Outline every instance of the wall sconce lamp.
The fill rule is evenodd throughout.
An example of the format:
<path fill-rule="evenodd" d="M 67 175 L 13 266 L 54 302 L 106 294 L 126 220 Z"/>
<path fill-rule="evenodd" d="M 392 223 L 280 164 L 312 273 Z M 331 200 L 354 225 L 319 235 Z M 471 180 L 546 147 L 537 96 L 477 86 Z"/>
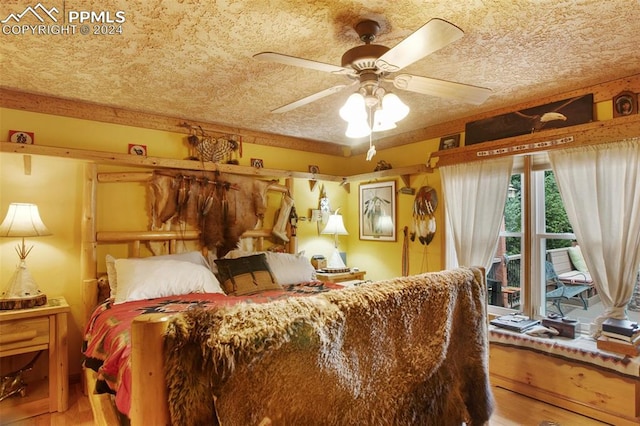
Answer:
<path fill-rule="evenodd" d="M 344 269 L 346 267 L 340 255 L 338 248 L 338 235 L 349 235 L 344 225 L 342 215 L 338 215 L 339 208 L 335 210 L 334 214 L 330 215 L 327 224 L 320 234 L 334 234 L 334 249 L 327 263 L 327 269 Z"/>
<path fill-rule="evenodd" d="M 27 268 L 26 259 L 34 246 L 26 247 L 25 242 L 25 237 L 34 237 L 52 235 L 40 218 L 38 208 L 35 204 L 17 203 L 10 203 L 6 216 L 0 226 L 0 237 L 18 237 L 22 238 L 21 244 L 17 245 L 15 249 L 18 254 L 20 261 L 7 286 L 0 296 L 0 310 L 28 308 L 46 304 L 47 298 L 40 290 Z"/>

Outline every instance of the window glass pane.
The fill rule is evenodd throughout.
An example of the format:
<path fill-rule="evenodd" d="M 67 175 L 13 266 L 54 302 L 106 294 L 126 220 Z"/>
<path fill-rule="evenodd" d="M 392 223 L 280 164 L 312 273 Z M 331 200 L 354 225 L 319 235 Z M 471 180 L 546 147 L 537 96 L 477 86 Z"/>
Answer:
<path fill-rule="evenodd" d="M 573 233 L 573 230 L 569 221 L 560 195 L 558 189 L 554 174 L 551 170 L 544 171 L 544 187 L 545 198 L 544 202 L 545 208 L 545 233 Z M 568 245 L 561 245 L 561 247 L 565 247 Z M 553 243 L 547 243 L 553 245 Z"/>
<path fill-rule="evenodd" d="M 511 178 L 505 205 L 505 211 L 504 215 L 505 221 L 505 231 L 510 232 L 521 232 L 522 214 L 522 185 L 521 187 L 522 178 L 522 174 L 514 174 Z M 517 253 L 520 253 L 519 247 Z"/>
<path fill-rule="evenodd" d="M 490 305 L 518 310 L 523 302 L 521 298 L 521 257 L 522 189 L 521 185 L 522 179 L 522 174 L 514 174 L 511 179 L 505 204 L 503 223 L 497 248 L 494 257 L 494 261 L 487 275 L 489 291 L 488 296 Z"/>

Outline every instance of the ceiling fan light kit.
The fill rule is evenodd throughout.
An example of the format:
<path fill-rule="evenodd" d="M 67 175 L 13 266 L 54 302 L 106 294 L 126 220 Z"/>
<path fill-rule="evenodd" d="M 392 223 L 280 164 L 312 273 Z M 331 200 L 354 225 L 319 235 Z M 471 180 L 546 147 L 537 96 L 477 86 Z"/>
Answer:
<path fill-rule="evenodd" d="M 429 55 L 461 38 L 464 34 L 460 28 L 446 21 L 434 18 L 392 48 L 380 45 L 372 44 L 381 29 L 377 22 L 370 20 L 361 21 L 354 27 L 359 37 L 365 44 L 350 49 L 342 55 L 342 67 L 320 62 L 272 52 L 264 52 L 253 55 L 256 59 L 301 67 L 345 76 L 351 80 L 351 84 L 337 85 L 280 107 L 272 111 L 280 113 L 289 111 L 341 91 L 348 87 L 359 85 L 358 92 L 351 94 L 339 112 L 340 117 L 348 123 L 345 135 L 350 138 L 370 137 L 371 132 L 390 130 L 409 113 L 409 107 L 396 95 L 382 88 L 381 83 L 391 83 L 396 89 L 479 104 L 485 101 L 491 93 L 491 89 L 465 84 L 403 73 L 394 77 L 390 75 Z"/>
<path fill-rule="evenodd" d="M 410 111 L 409 107 L 400 100 L 398 96 L 392 93 L 386 93 L 384 88 L 371 84 L 367 84 L 360 88 L 359 92 L 350 95 L 346 102 L 339 112 L 340 117 L 348 123 L 347 129 L 345 135 L 350 138 L 357 138 L 369 136 L 371 132 L 376 132 L 390 130 L 396 127 L 396 123 L 406 117 Z"/>

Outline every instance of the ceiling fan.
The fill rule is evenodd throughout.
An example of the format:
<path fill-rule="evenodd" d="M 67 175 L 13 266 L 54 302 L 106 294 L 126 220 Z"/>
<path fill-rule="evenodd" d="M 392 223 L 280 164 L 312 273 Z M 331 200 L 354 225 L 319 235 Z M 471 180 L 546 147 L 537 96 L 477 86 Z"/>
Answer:
<path fill-rule="evenodd" d="M 434 18 L 392 48 L 376 44 L 372 44 L 380 30 L 380 25 L 374 20 L 364 20 L 356 25 L 355 29 L 364 44 L 353 48 L 344 53 L 341 66 L 334 65 L 273 52 L 262 52 L 253 56 L 258 60 L 273 62 L 347 76 L 351 80 L 351 84 L 339 84 L 272 110 L 275 113 L 284 113 L 343 90 L 348 87 L 359 85 L 359 91 L 365 99 L 365 104 L 370 108 L 378 103 L 385 90 L 380 87 L 381 82 L 392 83 L 395 88 L 423 94 L 459 100 L 477 105 L 483 103 L 491 93 L 490 89 L 482 87 L 410 74 L 405 73 L 395 74 L 411 64 L 461 38 L 464 33 L 460 28 L 442 19 Z"/>

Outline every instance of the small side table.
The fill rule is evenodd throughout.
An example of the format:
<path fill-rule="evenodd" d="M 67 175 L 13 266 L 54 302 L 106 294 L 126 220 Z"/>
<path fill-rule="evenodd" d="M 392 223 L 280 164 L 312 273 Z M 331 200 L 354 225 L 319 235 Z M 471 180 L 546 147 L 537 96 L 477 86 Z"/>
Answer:
<path fill-rule="evenodd" d="M 331 282 L 338 283 L 346 281 L 359 280 L 364 280 L 365 278 L 366 271 L 359 270 L 357 271 L 353 271 L 336 273 L 316 272 L 316 276 L 318 280 L 326 282 Z"/>
<path fill-rule="evenodd" d="M 512 287 L 508 286 L 506 287 L 502 287 L 502 291 L 503 295 L 506 294 L 507 298 L 507 302 L 509 306 L 509 308 L 513 308 L 514 303 L 516 300 L 514 299 L 519 299 L 520 288 L 518 287 Z"/>
<path fill-rule="evenodd" d="M 70 309 L 64 297 L 48 298 L 47 304 L 38 307 L 27 309 L 0 311 L 0 358 L 23 354 L 31 353 L 35 356 L 39 351 L 46 350 L 48 354 L 48 379 L 28 384 L 25 397 L 15 396 L 7 398 L 0 403 L 0 418 L 3 423 L 9 423 L 22 419 L 46 413 L 67 410 L 69 393 L 68 384 L 68 354 L 67 315 Z"/>

